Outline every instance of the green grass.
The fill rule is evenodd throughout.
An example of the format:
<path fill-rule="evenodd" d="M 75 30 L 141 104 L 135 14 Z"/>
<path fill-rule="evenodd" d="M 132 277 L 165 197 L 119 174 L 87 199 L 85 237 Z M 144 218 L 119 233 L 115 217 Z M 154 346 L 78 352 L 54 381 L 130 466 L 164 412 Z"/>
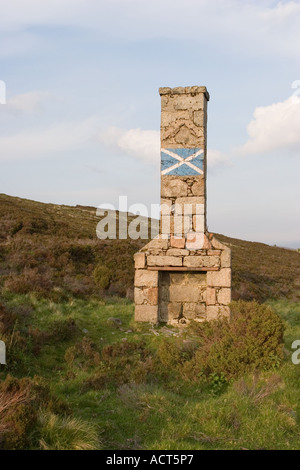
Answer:
<path fill-rule="evenodd" d="M 293 340 L 300 339 L 300 260 L 298 251 L 216 235 L 219 240 L 231 247 L 233 270 L 233 299 L 266 301 L 285 322 L 284 345 L 285 357 L 282 363 L 275 361 L 273 370 L 248 373 L 229 380 L 218 373 L 211 374 L 208 380 L 186 378 L 182 368 L 171 364 L 169 354 L 174 353 L 174 364 L 190 351 L 178 352 L 185 339 L 193 344 L 199 340 L 194 330 L 134 323 L 132 298 L 133 286 L 133 254 L 147 242 L 142 240 L 98 240 L 95 231 L 98 220 L 93 207 L 72 207 L 41 203 L 0 194 L 0 300 L 12 314 L 11 322 L 6 333 L 8 366 L 0 366 L 0 392 L 8 372 L 17 378 L 30 377 L 32 382 L 28 387 L 29 392 L 38 380 L 52 393 L 52 399 L 37 396 L 40 409 L 36 410 L 30 401 L 25 405 L 31 407 L 35 438 L 31 440 L 30 448 L 80 448 L 125 449 L 299 449 L 300 400 L 299 393 L 300 365 L 294 365 L 291 360 Z M 159 356 L 159 352 L 167 351 L 165 363 Z M 108 319 L 112 317 L 121 319 L 121 326 Z"/>
<path fill-rule="evenodd" d="M 77 420 L 84 436 L 88 435 L 87 423 L 91 426 L 91 442 L 95 448 L 110 449 L 271 449 L 299 449 L 300 400 L 299 392 L 300 367 L 291 363 L 291 342 L 295 339 L 300 339 L 300 313 L 299 304 L 285 301 L 271 301 L 272 306 L 286 323 L 285 341 L 286 359 L 280 367 L 270 371 L 264 371 L 237 378 L 224 387 L 215 388 L 210 384 L 202 382 L 188 382 L 179 377 L 152 373 L 146 378 L 138 374 L 133 382 L 122 375 L 122 358 L 129 366 L 128 373 L 132 374 L 139 363 L 139 351 L 124 350 L 123 356 L 111 356 L 109 368 L 105 369 L 104 382 L 94 382 L 95 377 L 103 372 L 103 361 L 92 355 L 93 349 L 88 349 L 78 361 L 66 362 L 66 351 L 86 338 L 95 350 L 101 352 L 104 347 L 144 342 L 144 347 L 153 353 L 166 338 L 166 331 L 180 334 L 168 340 L 176 342 L 180 338 L 188 338 L 191 332 L 174 328 L 156 327 L 146 324 L 134 324 L 133 319 L 133 305 L 124 300 L 112 301 L 108 304 L 95 300 L 89 302 L 77 299 L 68 302 L 56 303 L 48 300 L 38 299 L 32 295 L 16 296 L 6 293 L 4 300 L 7 307 L 12 309 L 26 306 L 31 312 L 28 320 L 32 327 L 48 331 L 60 321 L 72 318 L 78 327 L 75 336 L 57 343 L 53 337 L 48 344 L 44 344 L 39 354 L 30 356 L 31 362 L 29 369 L 21 371 L 31 376 L 39 375 L 49 382 L 51 391 L 56 397 L 68 403 L 72 416 L 66 422 L 63 417 L 55 417 L 47 423 L 43 417 L 44 447 L 54 448 L 80 446 L 80 431 L 78 439 L 79 444 L 73 444 L 77 438 L 71 427 Z M 112 316 L 121 319 L 123 325 L 117 326 L 107 320 Z M 61 430 L 62 423 L 66 429 L 61 438 L 55 427 Z"/>

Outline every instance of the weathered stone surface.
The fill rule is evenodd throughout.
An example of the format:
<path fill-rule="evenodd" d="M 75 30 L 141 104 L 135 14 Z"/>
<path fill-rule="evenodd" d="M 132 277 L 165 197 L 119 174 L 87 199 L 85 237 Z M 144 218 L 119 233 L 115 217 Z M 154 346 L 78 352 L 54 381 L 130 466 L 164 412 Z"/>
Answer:
<path fill-rule="evenodd" d="M 144 303 L 145 299 L 144 288 L 135 287 L 134 290 L 134 301 L 136 305 L 140 305 Z"/>
<path fill-rule="evenodd" d="M 196 110 L 198 111 L 194 111 L 193 116 L 193 121 L 195 125 L 200 126 L 204 126 L 205 124 L 205 120 L 206 118 L 204 110 Z"/>
<path fill-rule="evenodd" d="M 158 287 L 144 288 L 140 288 L 136 287 L 134 293 L 134 295 L 135 303 L 139 305 L 143 304 L 156 305 L 158 304 Z"/>
<path fill-rule="evenodd" d="M 181 249 L 185 248 L 185 243 L 186 241 L 184 237 L 179 238 L 172 235 L 171 234 L 170 241 L 171 247 Z"/>
<path fill-rule="evenodd" d="M 221 255 L 221 266 L 224 268 L 231 267 L 231 250 L 227 249 L 225 251 L 224 249 Z"/>
<path fill-rule="evenodd" d="M 188 87 L 176 87 L 172 88 L 168 87 L 160 87 L 159 89 L 159 93 L 161 96 L 163 95 L 167 95 L 188 94 L 198 94 L 203 93 L 207 100 L 209 100 L 209 94 L 205 86 L 190 86 Z"/>
<path fill-rule="evenodd" d="M 170 199 L 166 199 L 162 198 L 160 202 L 160 209 L 161 215 L 171 215 L 172 204 L 172 200 Z"/>
<path fill-rule="evenodd" d="M 135 253 L 134 258 L 135 264 L 135 268 L 138 269 L 142 269 L 146 266 L 145 265 L 146 258 L 144 253 Z"/>
<path fill-rule="evenodd" d="M 223 251 L 219 250 L 210 249 L 207 251 L 207 255 L 212 256 L 220 256 L 222 252 Z"/>
<path fill-rule="evenodd" d="M 144 269 L 146 270 L 136 270 L 135 275 L 135 286 L 137 287 L 141 287 L 145 286 L 146 287 L 157 287 L 158 285 L 158 272 L 156 271 L 151 271 Z"/>
<path fill-rule="evenodd" d="M 170 272 L 169 277 L 169 281 L 168 285 L 173 284 L 185 286 L 196 286 L 197 288 L 201 287 L 206 286 L 206 273 L 200 272 Z"/>
<path fill-rule="evenodd" d="M 135 305 L 135 321 L 155 323 L 158 321 L 158 306 L 146 305 Z"/>
<path fill-rule="evenodd" d="M 186 238 L 186 249 L 190 250 L 190 251 L 202 249 L 204 244 L 204 235 L 203 233 L 199 233 L 191 232 L 192 233 L 187 233 Z"/>
<path fill-rule="evenodd" d="M 182 266 L 182 259 L 181 257 L 169 256 L 153 256 L 149 255 L 148 257 L 147 255 L 147 262 L 148 266 Z"/>
<path fill-rule="evenodd" d="M 191 286 L 171 285 L 170 288 L 170 301 L 177 302 L 198 302 L 200 297 L 200 293 L 201 291 L 197 287 Z"/>
<path fill-rule="evenodd" d="M 231 287 L 231 272 L 230 268 L 223 268 L 219 270 L 221 271 L 211 271 L 207 272 L 207 285 L 213 287 Z"/>
<path fill-rule="evenodd" d="M 175 121 L 179 119 L 184 119 L 188 120 L 191 118 L 191 114 L 192 114 L 189 110 L 185 110 L 180 112 L 174 112 L 176 110 L 173 110 L 173 112 L 168 111 L 163 111 L 161 114 L 161 127 L 167 127 Z"/>
<path fill-rule="evenodd" d="M 192 186 L 192 194 L 195 196 L 205 197 L 205 188 L 204 177 L 199 177 L 198 181 L 194 182 L 194 183 Z"/>
<path fill-rule="evenodd" d="M 231 301 L 231 289 L 229 288 L 220 288 L 217 294 L 217 301 L 219 304 L 228 305 Z"/>
<path fill-rule="evenodd" d="M 184 215 L 202 215 L 204 214 L 205 206 L 204 207 L 205 202 L 204 197 L 199 197 L 191 196 L 189 197 L 179 197 L 176 199 L 175 206 L 175 211 L 176 213 L 180 213 Z"/>
<path fill-rule="evenodd" d="M 192 303 L 184 303 L 183 306 L 183 315 L 186 319 L 191 320 L 195 319 L 202 316 L 205 316 L 206 312 L 205 304 L 203 303 L 194 303 L 190 302 Z"/>
<path fill-rule="evenodd" d="M 211 244 L 207 236 L 204 233 L 204 238 L 203 249 L 209 250 L 210 251 L 206 254 L 211 255 L 217 255 L 221 253 L 211 253 L 209 252 L 213 250 L 210 250 L 211 248 Z"/>
<path fill-rule="evenodd" d="M 220 318 L 220 307 L 218 306 L 207 306 L 206 309 L 206 319 L 207 321 L 216 320 Z"/>
<path fill-rule="evenodd" d="M 206 304 L 209 305 L 215 305 L 216 303 L 216 290 L 215 288 L 207 287 L 206 296 Z"/>
<path fill-rule="evenodd" d="M 223 250 L 226 248 L 227 248 L 227 246 L 223 244 L 219 241 L 213 236 L 211 240 L 211 241 L 213 248 Z"/>
<path fill-rule="evenodd" d="M 193 215 L 193 229 L 195 232 L 204 233 L 205 229 L 205 216 L 203 215 Z"/>
<path fill-rule="evenodd" d="M 146 245 L 142 248 L 143 252 L 151 251 L 153 249 L 162 250 L 166 250 L 169 246 L 169 241 L 167 238 L 163 238 L 163 235 L 160 235 L 158 239 L 158 237 L 153 239 Z"/>
<path fill-rule="evenodd" d="M 229 307 L 223 306 L 207 306 L 206 309 L 207 321 L 208 321 L 214 320 L 226 317 L 224 318 L 229 318 L 230 316 L 230 311 Z"/>
<path fill-rule="evenodd" d="M 172 248 L 168 250 L 167 249 L 166 255 L 169 256 L 187 256 L 189 253 L 189 251 L 185 249 L 180 249 Z"/>
<path fill-rule="evenodd" d="M 197 267 L 217 267 L 219 264 L 219 257 L 213 256 L 185 256 L 183 262 L 183 266 L 194 268 Z"/>
<path fill-rule="evenodd" d="M 168 305 L 168 320 L 173 320 L 177 319 L 181 316 L 182 312 L 182 304 L 177 302 L 170 302 Z"/>
<path fill-rule="evenodd" d="M 163 198 L 176 197 L 183 197 L 187 196 L 188 191 L 188 187 L 186 182 L 183 179 L 177 178 L 173 176 L 166 175 L 161 177 L 161 197 Z"/>

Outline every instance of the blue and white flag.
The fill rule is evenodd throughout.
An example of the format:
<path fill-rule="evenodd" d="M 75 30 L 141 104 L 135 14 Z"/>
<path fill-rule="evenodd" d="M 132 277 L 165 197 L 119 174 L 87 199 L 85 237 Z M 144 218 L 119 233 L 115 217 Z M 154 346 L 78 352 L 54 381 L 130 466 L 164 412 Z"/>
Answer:
<path fill-rule="evenodd" d="M 204 165 L 203 167 L 204 157 L 204 150 L 200 148 L 179 148 L 175 149 L 174 148 L 170 149 L 161 149 L 161 175 L 176 175 L 180 176 L 199 175 L 203 175 Z"/>

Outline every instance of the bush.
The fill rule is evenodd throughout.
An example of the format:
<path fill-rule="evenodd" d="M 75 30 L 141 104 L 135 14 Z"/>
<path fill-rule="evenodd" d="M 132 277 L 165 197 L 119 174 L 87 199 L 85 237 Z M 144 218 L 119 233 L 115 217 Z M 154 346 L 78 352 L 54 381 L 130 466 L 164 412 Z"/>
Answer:
<path fill-rule="evenodd" d="M 103 289 L 108 289 L 111 279 L 111 272 L 109 268 L 108 268 L 104 265 L 99 265 L 93 270 L 93 275 L 96 285 Z"/>
<path fill-rule="evenodd" d="M 281 364 L 283 357 L 283 338 L 284 326 L 282 321 L 270 307 L 253 302 L 238 301 L 231 304 L 232 321 L 222 320 L 193 324 L 192 328 L 199 338 L 200 343 L 193 358 L 185 363 L 183 367 L 183 372 L 188 378 L 193 380 L 200 377 L 207 379 L 212 376 L 214 381 L 219 377 L 229 380 L 242 374 L 258 369 L 266 370 L 276 368 Z"/>
<path fill-rule="evenodd" d="M 85 336 L 82 340 L 78 341 L 75 345 L 68 348 L 65 353 L 65 358 L 66 362 L 70 365 L 75 366 L 82 368 L 86 368 L 100 364 L 101 360 L 99 352 L 97 351 L 97 347 L 95 343 L 90 339 Z"/>

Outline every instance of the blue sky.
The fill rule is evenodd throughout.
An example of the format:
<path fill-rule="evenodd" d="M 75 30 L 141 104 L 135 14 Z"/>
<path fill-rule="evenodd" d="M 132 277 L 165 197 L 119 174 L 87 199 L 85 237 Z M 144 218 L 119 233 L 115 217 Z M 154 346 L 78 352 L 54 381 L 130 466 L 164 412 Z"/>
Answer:
<path fill-rule="evenodd" d="M 118 204 L 118 195 L 127 195 L 129 203 L 159 203 L 159 140 L 160 108 L 159 87 L 206 85 L 211 97 L 208 109 L 208 222 L 209 230 L 240 238 L 291 247 L 300 247 L 299 185 L 300 167 L 300 1 L 176 0 L 32 0 L 0 0 L 0 79 L 6 83 L 6 104 L 0 104 L 0 192 L 45 202 L 68 204 L 98 205 L 106 203 Z"/>

